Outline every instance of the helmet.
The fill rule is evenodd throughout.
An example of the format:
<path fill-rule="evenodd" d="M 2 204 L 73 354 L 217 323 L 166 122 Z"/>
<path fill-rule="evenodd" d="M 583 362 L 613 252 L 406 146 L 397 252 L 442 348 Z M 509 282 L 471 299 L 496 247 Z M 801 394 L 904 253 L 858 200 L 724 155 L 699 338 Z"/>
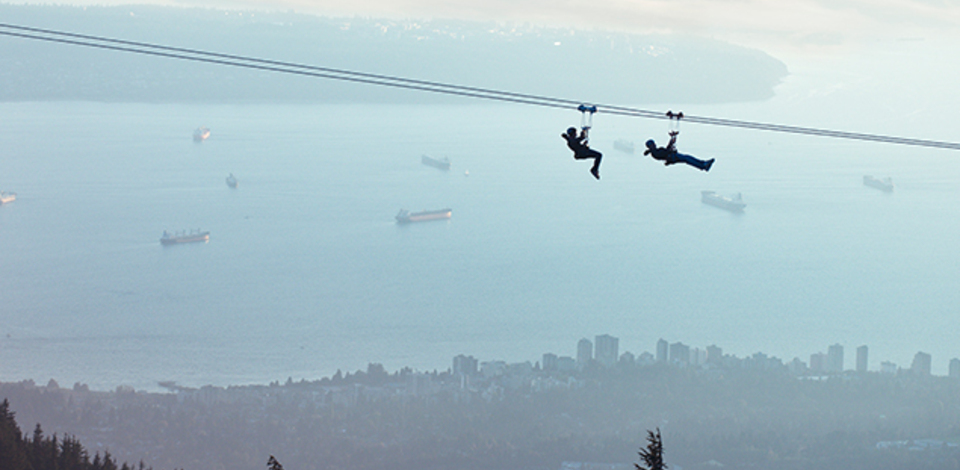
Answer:
<path fill-rule="evenodd" d="M 655 148 L 656 146 L 655 140 L 651 139 L 647 141 L 646 140 L 645 146 L 649 148 Z"/>
<path fill-rule="evenodd" d="M 575 127 L 571 127 L 567 129 L 566 133 L 569 135 L 575 135 L 577 131 Z"/>

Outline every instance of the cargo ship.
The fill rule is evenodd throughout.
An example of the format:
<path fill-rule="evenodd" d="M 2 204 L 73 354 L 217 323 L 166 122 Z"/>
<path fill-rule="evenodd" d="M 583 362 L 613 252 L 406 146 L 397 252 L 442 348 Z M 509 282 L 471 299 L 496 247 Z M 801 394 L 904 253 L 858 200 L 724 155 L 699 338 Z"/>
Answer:
<path fill-rule="evenodd" d="M 446 156 L 441 160 L 435 159 L 430 157 L 426 155 L 422 155 L 422 164 L 434 167 L 443 170 L 450 170 L 451 165 L 449 160 Z"/>
<path fill-rule="evenodd" d="M 183 231 L 175 233 L 164 231 L 160 241 L 161 245 L 170 245 L 186 243 L 201 242 L 207 242 L 209 239 L 209 231 L 201 231 L 198 229 L 189 232 Z"/>
<path fill-rule="evenodd" d="M 450 219 L 452 215 L 452 211 L 449 207 L 444 209 L 418 212 L 410 212 L 402 208 L 396 216 L 397 223 L 402 224 L 416 222 L 420 222 Z"/>
<path fill-rule="evenodd" d="M 228 177 L 226 179 L 226 184 L 231 188 L 236 189 L 238 186 L 238 181 L 232 173 L 230 173 Z"/>
<path fill-rule="evenodd" d="M 0 205 L 12 202 L 16 200 L 16 193 L 10 192 L 6 192 L 0 191 Z"/>
<path fill-rule="evenodd" d="M 199 127 L 194 131 L 193 138 L 195 142 L 201 142 L 207 139 L 210 135 L 210 130 L 205 127 Z"/>
<path fill-rule="evenodd" d="M 863 185 L 875 188 L 885 192 L 893 192 L 894 188 L 894 185 L 891 178 L 889 177 L 882 179 L 882 180 L 866 174 L 863 178 Z"/>
<path fill-rule="evenodd" d="M 615 141 L 613 145 L 615 149 L 630 154 L 634 154 L 635 150 L 635 144 L 631 141 L 621 139 Z"/>
<path fill-rule="evenodd" d="M 710 191 L 704 190 L 702 193 L 702 202 L 706 204 L 730 211 L 739 213 L 743 211 L 746 205 L 742 200 L 742 196 L 739 192 L 735 197 L 728 197 L 717 194 L 715 191 Z"/>

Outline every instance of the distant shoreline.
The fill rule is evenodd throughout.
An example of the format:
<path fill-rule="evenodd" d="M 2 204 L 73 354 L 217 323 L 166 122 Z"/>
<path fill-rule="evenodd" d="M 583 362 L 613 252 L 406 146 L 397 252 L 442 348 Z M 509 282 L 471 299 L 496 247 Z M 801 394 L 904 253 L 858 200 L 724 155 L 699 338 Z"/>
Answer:
<path fill-rule="evenodd" d="M 290 13 L 257 13 L 248 16 L 217 14 L 219 10 L 139 5 L 116 7 L 79 7 L 0 4 L 0 14 L 8 24 L 352 71 L 536 95 L 621 104 L 638 103 L 725 103 L 763 100 L 773 96 L 773 89 L 788 74 L 784 63 L 762 52 L 717 41 L 671 36 L 643 36 L 599 31 L 589 32 L 531 26 L 513 27 L 458 21 L 395 21 L 378 19 L 332 18 Z M 9 58 L 0 78 L 6 85 L 0 92 L 0 102 L 80 100 L 102 102 L 175 103 L 297 102 L 312 103 L 450 103 L 465 99 L 415 91 L 239 68 L 4 36 L 0 38 L 0 53 Z M 576 73 L 571 73 L 570 57 L 577 57 Z"/>

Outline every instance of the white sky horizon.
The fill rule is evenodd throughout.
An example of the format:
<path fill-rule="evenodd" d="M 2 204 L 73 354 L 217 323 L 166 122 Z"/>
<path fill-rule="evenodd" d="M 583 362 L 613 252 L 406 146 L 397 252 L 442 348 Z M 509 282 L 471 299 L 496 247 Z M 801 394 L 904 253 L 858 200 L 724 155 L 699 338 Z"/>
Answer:
<path fill-rule="evenodd" d="M 291 11 L 321 16 L 355 16 L 398 19 L 449 19 L 527 23 L 548 26 L 611 30 L 638 34 L 655 33 L 674 33 L 715 39 L 763 50 L 775 56 L 830 56 L 849 53 L 888 41 L 928 41 L 956 35 L 960 28 L 960 3 L 949 0 L 936 4 L 932 1 L 916 0 L 794 0 L 787 2 L 772 0 L 605 0 L 601 1 L 569 0 L 560 3 L 540 0 L 364 0 L 345 2 L 334 0 L 74 0 L 66 3 L 29 0 L 6 3 L 105 6 L 145 4 L 213 8 L 233 10 Z"/>

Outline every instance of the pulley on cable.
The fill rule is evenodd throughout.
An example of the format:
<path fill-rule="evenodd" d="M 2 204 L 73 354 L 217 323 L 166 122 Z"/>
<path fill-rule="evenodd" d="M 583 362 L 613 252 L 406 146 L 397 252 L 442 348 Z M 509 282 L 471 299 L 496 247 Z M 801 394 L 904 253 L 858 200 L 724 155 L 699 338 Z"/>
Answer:
<path fill-rule="evenodd" d="M 669 120 L 669 128 L 668 133 L 673 132 L 679 133 L 680 124 L 681 120 L 684 116 L 682 111 L 678 113 L 673 113 L 672 110 L 668 110 L 665 114 Z"/>
<path fill-rule="evenodd" d="M 587 105 L 582 104 L 578 106 L 578 109 L 581 113 L 581 129 L 584 131 L 588 131 L 592 126 L 592 122 L 593 116 L 597 111 L 597 107 L 594 105 L 587 106 Z"/>

